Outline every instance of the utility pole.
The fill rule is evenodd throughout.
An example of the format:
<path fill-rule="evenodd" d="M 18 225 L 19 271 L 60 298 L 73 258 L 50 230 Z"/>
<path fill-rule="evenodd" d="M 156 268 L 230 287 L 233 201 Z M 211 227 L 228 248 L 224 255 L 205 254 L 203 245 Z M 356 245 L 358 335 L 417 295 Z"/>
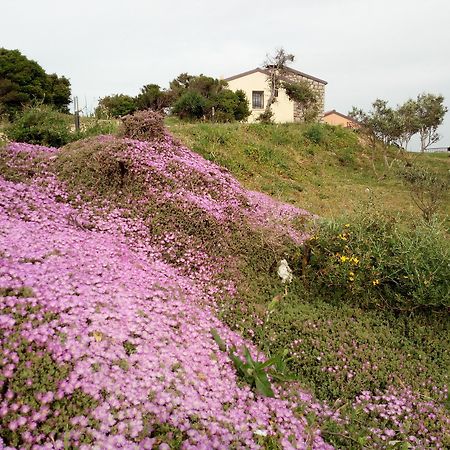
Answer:
<path fill-rule="evenodd" d="M 81 131 L 80 130 L 80 118 L 79 111 L 80 113 L 79 107 L 78 98 L 76 95 L 73 99 L 74 111 L 75 130 L 77 132 Z"/>

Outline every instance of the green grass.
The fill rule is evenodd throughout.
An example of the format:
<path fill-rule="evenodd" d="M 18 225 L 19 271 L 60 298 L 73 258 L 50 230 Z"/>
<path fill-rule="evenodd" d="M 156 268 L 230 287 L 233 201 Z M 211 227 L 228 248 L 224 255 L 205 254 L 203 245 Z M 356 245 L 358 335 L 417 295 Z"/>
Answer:
<path fill-rule="evenodd" d="M 388 210 L 401 212 L 411 220 L 421 214 L 414 204 L 408 190 L 395 174 L 395 163 L 389 168 L 395 158 L 428 167 L 444 175 L 450 172 L 450 158 L 445 154 L 404 154 L 393 148 L 385 150 L 377 148 L 375 152 L 366 147 L 355 132 L 343 128 L 324 125 L 284 124 L 279 125 L 186 123 L 171 118 L 166 121 L 170 131 L 189 147 L 206 158 L 228 169 L 249 189 L 265 192 L 279 199 L 299 206 L 321 216 L 334 217 L 353 211 L 361 201 L 367 199 L 368 189 Z M 440 211 L 442 218 L 450 213 L 450 204 L 446 204 Z"/>

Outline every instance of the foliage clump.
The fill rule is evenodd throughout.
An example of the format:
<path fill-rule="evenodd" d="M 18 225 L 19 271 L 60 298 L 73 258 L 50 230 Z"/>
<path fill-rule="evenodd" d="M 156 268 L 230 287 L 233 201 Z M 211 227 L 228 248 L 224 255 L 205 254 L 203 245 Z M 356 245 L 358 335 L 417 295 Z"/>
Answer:
<path fill-rule="evenodd" d="M 431 222 L 435 217 L 437 212 L 448 197 L 450 185 L 450 179 L 449 174 L 445 177 L 439 175 L 429 169 L 408 163 L 399 166 L 398 173 L 403 182 L 409 189 L 412 199 L 421 212 L 423 219 L 427 222 Z"/>
<path fill-rule="evenodd" d="M 377 139 L 385 145 L 394 145 L 405 149 L 413 136 L 419 134 L 422 153 L 441 138 L 436 131 L 443 122 L 448 109 L 444 104 L 444 96 L 427 93 L 422 93 L 417 96 L 416 100 L 410 99 L 403 104 L 394 109 L 389 106 L 387 100 L 377 99 L 372 103 L 372 110 L 367 112 L 355 107 L 348 113 L 360 124 L 359 130 L 365 134 L 374 146 Z"/>
<path fill-rule="evenodd" d="M 364 212 L 348 221 L 323 221 L 305 245 L 304 254 L 306 263 L 303 268 L 303 276 L 306 284 L 321 293 L 328 292 L 330 297 L 337 301 L 350 301 L 358 305 L 404 312 L 419 310 L 429 311 L 440 310 L 445 311 L 450 305 L 450 269 L 448 263 L 450 256 L 450 249 L 444 233 L 437 224 L 418 224 L 413 228 L 406 228 L 397 222 L 396 218 L 380 212 Z"/>
<path fill-rule="evenodd" d="M 123 135 L 128 138 L 144 141 L 152 141 L 164 138 L 164 128 L 163 117 L 160 113 L 150 110 L 136 111 L 134 114 L 128 115 L 122 118 L 123 128 Z"/>
<path fill-rule="evenodd" d="M 228 89 L 226 81 L 216 79 L 202 75 L 194 76 L 187 74 L 182 74 L 170 83 L 172 102 L 172 113 L 184 120 L 197 120 L 202 119 L 214 122 L 223 122 L 244 121 L 250 114 L 248 103 L 245 93 L 241 90 L 234 92 Z"/>
<path fill-rule="evenodd" d="M 283 82 L 282 86 L 285 90 L 290 100 L 294 101 L 300 109 L 303 121 L 308 122 L 312 122 L 316 120 L 319 114 L 318 103 L 318 99 L 317 95 L 306 80 L 294 83 L 292 82 Z"/>
<path fill-rule="evenodd" d="M 43 145 L 53 147 L 60 147 L 71 141 L 70 125 L 66 116 L 51 107 L 44 105 L 39 105 L 26 108 L 16 116 L 16 119 L 6 128 L 5 133 L 8 138 L 12 141 Z"/>
<path fill-rule="evenodd" d="M 194 91 L 190 91 L 182 94 L 178 100 L 174 103 L 172 113 L 178 116 L 182 119 L 200 119 L 206 115 L 207 105 L 207 100 L 199 93 Z"/>
<path fill-rule="evenodd" d="M 19 51 L 0 48 L 0 116 L 5 115 L 10 119 L 14 118 L 16 114 L 23 110 L 24 106 L 29 107 L 34 103 L 38 102 L 50 105 L 58 111 L 67 113 L 71 97 L 70 81 L 65 76 L 59 77 L 55 74 L 47 74 L 44 70 L 37 62 L 30 60 Z"/>
<path fill-rule="evenodd" d="M 106 96 L 100 99 L 97 107 L 95 110 L 95 117 L 99 119 L 119 118 L 126 115 L 134 113 L 136 111 L 137 107 L 135 98 L 128 95 L 122 94 L 117 94 L 115 95 Z"/>

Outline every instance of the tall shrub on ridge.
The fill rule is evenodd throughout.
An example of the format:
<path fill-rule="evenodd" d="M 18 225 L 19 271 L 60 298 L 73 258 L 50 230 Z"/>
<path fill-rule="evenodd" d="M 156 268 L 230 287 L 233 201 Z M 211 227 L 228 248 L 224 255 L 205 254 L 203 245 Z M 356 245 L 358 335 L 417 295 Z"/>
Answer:
<path fill-rule="evenodd" d="M 38 105 L 40 106 L 29 107 L 17 116 L 15 121 L 5 129 L 8 138 L 12 141 L 43 145 L 53 147 L 60 147 L 71 141 L 70 126 L 67 116 L 46 105 Z"/>

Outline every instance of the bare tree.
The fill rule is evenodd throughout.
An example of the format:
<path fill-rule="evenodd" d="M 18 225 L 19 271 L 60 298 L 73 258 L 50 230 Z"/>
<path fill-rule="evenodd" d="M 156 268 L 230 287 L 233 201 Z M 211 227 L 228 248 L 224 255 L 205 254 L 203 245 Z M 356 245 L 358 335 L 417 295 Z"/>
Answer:
<path fill-rule="evenodd" d="M 288 69 L 288 63 L 293 62 L 295 58 L 293 54 L 289 54 L 282 48 L 276 50 L 275 55 L 267 55 L 264 64 L 264 68 L 268 71 L 267 80 L 270 94 L 265 109 L 264 113 L 261 114 L 259 118 L 262 122 L 270 122 L 273 114 L 271 107 L 276 100 L 276 92 L 281 86 L 281 82 Z"/>

